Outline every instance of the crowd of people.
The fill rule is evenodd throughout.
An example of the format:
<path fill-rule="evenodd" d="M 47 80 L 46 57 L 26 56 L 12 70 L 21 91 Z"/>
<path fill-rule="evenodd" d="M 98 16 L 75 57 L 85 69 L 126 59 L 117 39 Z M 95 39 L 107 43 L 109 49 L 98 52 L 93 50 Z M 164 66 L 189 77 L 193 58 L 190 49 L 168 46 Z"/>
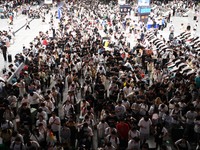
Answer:
<path fill-rule="evenodd" d="M 199 55 L 198 50 L 200 43 L 197 37 L 191 37 L 191 31 L 188 26 L 184 28 L 184 32 L 180 36 L 167 39 L 157 35 L 158 29 L 147 30 L 147 26 L 143 22 L 127 19 L 126 14 L 121 14 L 116 11 L 118 6 L 114 4 L 109 7 L 99 1 L 79 1 L 64 4 L 59 10 L 61 14 L 50 12 L 50 29 L 40 33 L 30 44 L 29 48 L 23 47 L 24 58 L 17 63 L 25 64 L 18 77 L 14 78 L 11 83 L 0 80 L 0 93 L 1 97 L 0 106 L 1 130 L 0 135 L 3 148 L 12 150 L 25 149 L 35 150 L 42 149 L 62 149 L 66 150 L 73 149 L 88 150 L 92 149 L 119 150 L 150 150 L 149 140 L 153 138 L 156 144 L 155 149 L 168 150 L 171 145 L 180 150 L 189 150 L 194 146 L 199 150 L 200 118 L 199 92 L 200 84 Z M 181 63 L 185 63 L 189 68 L 190 72 L 185 74 Z M 130 46 L 129 37 L 133 37 L 134 47 Z M 58 29 L 55 23 L 55 19 L 59 19 Z"/>

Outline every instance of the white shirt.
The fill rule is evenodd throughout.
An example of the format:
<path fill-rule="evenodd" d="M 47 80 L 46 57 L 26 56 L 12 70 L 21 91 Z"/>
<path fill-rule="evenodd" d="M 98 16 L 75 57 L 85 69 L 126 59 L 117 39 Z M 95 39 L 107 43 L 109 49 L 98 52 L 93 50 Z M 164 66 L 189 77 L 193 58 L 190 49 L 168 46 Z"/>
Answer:
<path fill-rule="evenodd" d="M 113 137 L 110 135 L 109 134 L 106 138 L 106 141 L 111 142 L 111 143 L 116 149 L 118 147 L 119 143 L 119 138 L 117 137 Z"/>
<path fill-rule="evenodd" d="M 14 140 L 10 146 L 10 149 L 15 150 L 25 150 L 25 147 L 23 143 L 21 144 L 22 143 L 18 144 L 17 144 Z"/>
<path fill-rule="evenodd" d="M 74 106 L 71 104 L 67 104 L 63 105 L 62 111 L 63 110 L 64 111 L 64 115 L 67 116 L 69 116 L 69 112 L 70 108 L 73 108 L 74 110 Z"/>
<path fill-rule="evenodd" d="M 37 120 L 36 123 L 37 128 L 41 122 L 42 125 L 43 124 L 44 127 L 48 127 L 47 126 L 46 120 L 41 120 L 43 121 Z"/>
<path fill-rule="evenodd" d="M 136 137 L 140 137 L 140 133 L 137 129 L 136 131 L 129 130 L 128 134 L 130 138 L 134 139 L 132 138 Z"/>
<path fill-rule="evenodd" d="M 129 87 L 125 86 L 123 89 L 123 91 L 125 95 L 126 98 L 132 91 L 132 87 L 131 86 Z"/>
<path fill-rule="evenodd" d="M 141 118 L 138 124 L 138 125 L 140 128 L 140 133 L 145 134 L 149 134 L 150 132 L 150 126 L 152 125 L 152 121 L 150 119 L 147 121 L 144 120 L 144 118 Z"/>
<path fill-rule="evenodd" d="M 39 99 L 41 98 L 38 93 L 34 92 L 33 96 L 28 95 L 28 98 L 30 102 L 30 104 L 39 104 Z"/>
<path fill-rule="evenodd" d="M 98 135 L 100 138 L 104 138 L 105 136 L 105 130 L 108 126 L 108 125 L 105 121 L 105 123 L 100 122 L 97 126 L 98 131 Z"/>
<path fill-rule="evenodd" d="M 188 111 L 186 114 L 186 118 L 187 118 L 186 122 L 189 124 L 195 123 L 194 122 L 194 121 L 197 115 L 198 115 L 197 112 L 193 111 L 192 113 L 192 111 Z"/>
<path fill-rule="evenodd" d="M 55 115 L 55 119 L 52 115 L 52 117 L 50 117 L 49 122 L 50 125 L 51 123 L 51 129 L 54 131 L 59 131 L 60 125 L 60 118 L 56 116 Z"/>
<path fill-rule="evenodd" d="M 39 118 L 39 116 L 43 116 L 44 120 L 47 120 L 48 119 L 46 111 L 43 110 L 40 114 L 40 112 L 37 113 L 37 118 Z"/>
<path fill-rule="evenodd" d="M 140 150 L 140 142 L 135 142 L 132 138 L 130 141 L 129 139 L 128 146 L 127 150 Z"/>
<path fill-rule="evenodd" d="M 39 136 L 35 135 L 32 134 L 30 137 L 30 139 L 34 141 L 39 142 L 43 141 L 45 139 L 43 134 L 41 133 L 39 133 Z"/>
<path fill-rule="evenodd" d="M 47 110 L 47 114 L 51 114 L 51 113 L 54 109 L 55 108 L 53 103 L 51 102 L 53 101 L 45 101 L 45 103 L 44 101 L 45 105 L 48 109 Z"/>

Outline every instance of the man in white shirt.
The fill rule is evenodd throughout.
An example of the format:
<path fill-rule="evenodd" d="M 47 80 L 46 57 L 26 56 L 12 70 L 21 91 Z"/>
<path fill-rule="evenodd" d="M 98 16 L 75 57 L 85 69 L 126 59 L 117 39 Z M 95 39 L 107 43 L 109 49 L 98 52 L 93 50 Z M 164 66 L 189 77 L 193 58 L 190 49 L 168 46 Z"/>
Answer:
<path fill-rule="evenodd" d="M 100 63 L 97 67 L 97 72 L 99 72 L 101 74 L 106 74 L 106 71 L 103 65 Z"/>
<path fill-rule="evenodd" d="M 150 133 L 150 128 L 152 124 L 152 122 L 149 118 L 148 116 L 145 116 L 141 118 L 138 124 L 138 125 L 140 128 L 140 132 L 141 142 L 144 143 L 145 143 L 146 140 L 148 140 Z"/>
<path fill-rule="evenodd" d="M 126 107 L 123 105 L 121 100 L 119 100 L 117 105 L 115 107 L 115 113 L 118 118 L 119 118 L 123 117 L 126 111 Z"/>
<path fill-rule="evenodd" d="M 110 144 L 112 145 L 117 149 L 118 149 L 120 142 L 118 136 L 117 138 L 117 133 L 114 131 L 112 131 L 111 134 L 110 134 L 106 137 L 106 141 L 107 145 L 108 143 L 112 143 Z"/>
<path fill-rule="evenodd" d="M 60 143 L 59 136 L 60 125 L 61 123 L 60 119 L 58 116 L 57 117 L 55 112 L 52 112 L 52 115 L 49 120 L 49 125 L 50 125 L 53 132 L 56 137 L 58 143 L 59 141 Z"/>
<path fill-rule="evenodd" d="M 139 150 L 140 148 L 140 139 L 138 137 L 134 137 L 134 138 L 129 140 L 128 145 L 128 146 L 127 150 Z"/>
<path fill-rule="evenodd" d="M 41 100 L 41 96 L 36 92 L 31 92 L 28 96 L 29 101 L 31 106 L 31 108 L 35 108 L 38 109 L 39 103 L 40 98 Z"/>
<path fill-rule="evenodd" d="M 52 101 L 51 101 L 49 96 L 47 96 L 46 98 L 45 96 L 45 101 L 44 102 L 46 107 L 48 108 L 46 112 L 48 116 L 48 118 L 49 118 L 51 114 L 55 107 Z"/>
<path fill-rule="evenodd" d="M 108 123 L 104 121 L 106 120 L 101 120 L 97 126 L 98 134 L 98 139 L 100 144 L 101 142 L 101 140 L 104 139 L 105 135 L 105 129 L 110 126 L 107 124 Z"/>
<path fill-rule="evenodd" d="M 86 149 L 90 149 L 91 148 L 91 144 L 92 140 L 94 134 L 92 128 L 88 125 L 89 124 L 85 122 L 84 124 L 83 122 L 83 125 L 80 130 L 81 135 L 82 136 L 78 138 L 82 138 L 80 140 L 80 142 L 84 142 L 86 147 Z"/>
<path fill-rule="evenodd" d="M 18 137 L 15 139 L 16 140 L 12 142 L 10 146 L 10 150 L 25 150 L 26 149 L 24 144 L 21 140 L 20 137 Z"/>

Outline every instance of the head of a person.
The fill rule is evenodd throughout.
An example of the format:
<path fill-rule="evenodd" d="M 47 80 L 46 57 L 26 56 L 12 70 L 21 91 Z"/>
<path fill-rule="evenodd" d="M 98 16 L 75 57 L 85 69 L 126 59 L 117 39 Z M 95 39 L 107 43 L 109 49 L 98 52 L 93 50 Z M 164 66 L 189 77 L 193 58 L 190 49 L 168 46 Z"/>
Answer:
<path fill-rule="evenodd" d="M 39 115 L 39 120 L 42 121 L 44 119 L 42 115 Z"/>
<path fill-rule="evenodd" d="M 146 144 L 143 144 L 141 150 L 149 150 L 149 146 L 148 143 L 144 143 Z"/>
<path fill-rule="evenodd" d="M 53 118 L 54 117 L 56 116 L 56 112 L 53 111 L 52 114 Z"/>
<path fill-rule="evenodd" d="M 122 103 L 122 101 L 120 99 L 118 102 L 118 105 L 121 105 Z"/>
<path fill-rule="evenodd" d="M 43 123 L 39 123 L 38 126 L 38 128 L 42 128 L 43 127 Z"/>
<path fill-rule="evenodd" d="M 22 102 L 22 107 L 25 108 L 27 107 L 27 103 L 25 101 L 23 104 Z"/>
<path fill-rule="evenodd" d="M 136 126 L 133 126 L 131 129 L 133 132 L 137 130 Z"/>
<path fill-rule="evenodd" d="M 21 144 L 21 138 L 20 137 L 16 137 L 15 140 L 16 145 L 17 144 Z"/>
<path fill-rule="evenodd" d="M 85 122 L 83 125 L 83 128 L 88 128 L 88 123 Z"/>
<path fill-rule="evenodd" d="M 70 100 L 68 98 L 65 103 L 68 104 L 70 104 Z"/>
<path fill-rule="evenodd" d="M 175 104 L 175 109 L 178 110 L 179 110 L 179 106 L 180 108 L 179 104 Z"/>
<path fill-rule="evenodd" d="M 187 135 L 183 135 L 182 139 L 182 143 L 183 142 L 187 141 L 188 136 Z"/>
<path fill-rule="evenodd" d="M 27 142 L 27 147 L 31 147 L 32 145 L 31 139 L 28 139 Z"/>
<path fill-rule="evenodd" d="M 105 145 L 109 148 L 112 147 L 112 143 L 110 142 L 109 142 Z"/>
<path fill-rule="evenodd" d="M 44 110 L 41 108 L 39 108 L 38 111 L 40 113 Z"/>
<path fill-rule="evenodd" d="M 30 96 L 33 96 L 35 94 L 32 92 L 30 92 Z"/>
<path fill-rule="evenodd" d="M 28 94 L 26 93 L 22 96 L 25 98 L 29 97 L 28 96 Z"/>
<path fill-rule="evenodd" d="M 147 121 L 149 120 L 149 116 L 145 115 L 147 116 L 144 116 L 144 120 Z"/>
<path fill-rule="evenodd" d="M 115 130 L 112 130 L 111 132 L 111 136 L 116 136 L 117 134 Z"/>
<path fill-rule="evenodd" d="M 134 137 L 133 139 L 137 144 L 140 140 L 140 138 L 138 137 Z"/>

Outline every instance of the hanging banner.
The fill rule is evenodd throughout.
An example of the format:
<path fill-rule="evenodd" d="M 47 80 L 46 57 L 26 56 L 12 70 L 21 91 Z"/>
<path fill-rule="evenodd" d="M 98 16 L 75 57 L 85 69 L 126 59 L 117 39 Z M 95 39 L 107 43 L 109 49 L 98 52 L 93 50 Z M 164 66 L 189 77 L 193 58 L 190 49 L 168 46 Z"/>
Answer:
<path fill-rule="evenodd" d="M 57 12 L 58 12 L 58 19 L 60 20 L 62 16 L 62 11 L 60 7 Z"/>
<path fill-rule="evenodd" d="M 53 4 L 53 0 L 44 0 L 44 4 Z"/>

